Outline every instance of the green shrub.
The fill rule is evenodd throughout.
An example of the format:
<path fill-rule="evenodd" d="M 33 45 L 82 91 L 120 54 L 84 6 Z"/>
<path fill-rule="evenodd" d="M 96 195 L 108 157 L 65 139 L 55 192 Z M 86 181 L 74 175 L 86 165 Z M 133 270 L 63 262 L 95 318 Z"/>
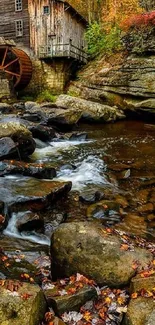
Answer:
<path fill-rule="evenodd" d="M 39 103 L 46 102 L 54 102 L 56 101 L 56 97 L 58 96 L 56 96 L 51 93 L 50 92 L 49 90 L 45 90 L 39 94 L 36 101 Z"/>
<path fill-rule="evenodd" d="M 90 56 L 94 57 L 100 54 L 100 53 L 104 54 L 111 54 L 112 52 L 120 50 L 122 46 L 121 44 L 121 40 L 120 36 L 121 32 L 118 26 L 114 25 L 116 26 L 111 27 L 110 31 L 108 33 L 106 29 L 96 22 L 93 22 L 88 28 L 85 35 L 88 47 L 87 51 Z"/>

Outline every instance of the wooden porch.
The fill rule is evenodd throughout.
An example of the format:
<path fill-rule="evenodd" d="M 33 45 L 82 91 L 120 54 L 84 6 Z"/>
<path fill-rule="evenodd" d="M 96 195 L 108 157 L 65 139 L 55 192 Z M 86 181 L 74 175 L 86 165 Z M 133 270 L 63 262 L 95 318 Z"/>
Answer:
<path fill-rule="evenodd" d="M 70 58 L 74 59 L 83 64 L 86 64 L 87 62 L 87 54 L 84 50 L 77 47 L 70 43 L 66 44 L 59 44 L 48 46 L 40 46 L 39 49 L 39 54 L 38 52 L 39 59 L 52 58 L 57 58 L 61 57 L 66 58 Z"/>

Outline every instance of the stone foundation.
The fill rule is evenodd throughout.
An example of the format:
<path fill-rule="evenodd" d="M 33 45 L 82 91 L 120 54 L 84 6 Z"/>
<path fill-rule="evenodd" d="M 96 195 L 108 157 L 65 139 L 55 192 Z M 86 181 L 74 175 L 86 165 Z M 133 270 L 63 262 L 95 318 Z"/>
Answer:
<path fill-rule="evenodd" d="M 0 72 L 0 101 L 4 99 L 9 99 L 13 97 L 14 96 L 13 91 L 11 88 L 12 88 L 9 81 L 6 77 L 5 73 L 4 72 Z"/>
<path fill-rule="evenodd" d="M 75 66 L 73 63 L 73 60 L 65 59 L 49 60 L 36 60 L 32 59 L 33 70 L 32 74 L 32 78 L 28 86 L 24 91 L 24 94 L 29 93 L 27 94 L 37 95 L 41 92 L 48 89 L 51 93 L 56 94 L 62 93 L 64 90 L 66 85 L 69 81 L 72 71 Z"/>

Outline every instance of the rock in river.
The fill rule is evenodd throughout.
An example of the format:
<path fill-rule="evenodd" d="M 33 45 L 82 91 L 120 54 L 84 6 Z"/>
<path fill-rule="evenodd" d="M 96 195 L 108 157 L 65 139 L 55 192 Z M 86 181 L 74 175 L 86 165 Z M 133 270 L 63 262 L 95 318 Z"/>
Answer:
<path fill-rule="evenodd" d="M 0 193 L 1 201 L 8 205 L 12 211 L 20 211 L 17 209 L 25 210 L 29 210 L 38 211 L 50 205 L 55 201 L 65 195 L 70 191 L 72 185 L 71 182 L 63 182 L 43 180 L 41 181 L 36 179 L 30 178 L 19 178 L 11 178 L 7 179 L 3 178 L 0 178 Z"/>
<path fill-rule="evenodd" d="M 62 108 L 67 108 L 75 112 L 81 111 L 82 113 L 82 117 L 88 121 L 99 122 L 105 122 L 116 121 L 114 120 L 125 118 L 124 113 L 120 110 L 118 110 L 116 106 L 111 106 L 98 103 L 86 100 L 81 98 L 69 96 L 67 95 L 60 95 L 55 103 L 59 106 L 64 107 Z"/>
<path fill-rule="evenodd" d="M 101 226 L 97 226 L 96 224 L 87 222 L 74 222 L 72 223 L 64 223 L 52 234 L 51 243 L 52 269 L 55 270 L 57 276 L 69 276 L 74 273 L 78 272 L 94 279 L 99 284 L 119 287 L 119 286 L 127 284 L 134 275 L 135 271 L 132 267 L 133 262 L 136 260 L 140 263 L 140 267 L 144 267 L 152 261 L 152 254 L 146 250 L 136 247 L 132 251 L 130 250 L 125 251 L 121 249 L 121 238 L 116 235 L 108 235 Z"/>
<path fill-rule="evenodd" d="M 0 163 L 0 176 L 9 175 L 19 175 L 35 177 L 40 179 L 44 178 L 45 179 L 51 179 L 55 177 L 56 175 L 56 169 L 49 165 L 33 163 L 29 163 L 21 162 L 13 160 L 9 161 L 10 160 L 5 160 L 1 162 Z"/>
<path fill-rule="evenodd" d="M 0 139 L 8 139 L 12 140 L 12 146 L 11 144 L 12 150 L 8 150 L 8 153 L 6 149 L 5 149 L 4 155 L 4 157 L 9 157 L 11 152 L 11 154 L 11 156 L 21 158 L 19 157 L 24 157 L 30 155 L 34 152 L 35 148 L 35 142 L 33 139 L 31 132 L 23 125 L 17 122 L 4 122 L 0 121 Z M 0 153 L 0 157 L 3 158 L 3 148 L 6 148 L 6 144 L 5 140 L 2 147 L 1 143 L 0 149 L 1 149 Z M 13 146 L 14 143 L 14 148 Z"/>

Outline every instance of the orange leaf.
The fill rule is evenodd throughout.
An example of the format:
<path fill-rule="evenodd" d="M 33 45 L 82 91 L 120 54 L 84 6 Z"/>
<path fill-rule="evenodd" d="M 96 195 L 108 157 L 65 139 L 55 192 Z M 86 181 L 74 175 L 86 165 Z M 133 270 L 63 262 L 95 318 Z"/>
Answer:
<path fill-rule="evenodd" d="M 123 305 L 124 304 L 126 299 L 123 297 L 119 297 L 118 296 L 117 301 L 119 305 Z"/>
<path fill-rule="evenodd" d="M 105 316 L 106 316 L 104 308 L 99 310 L 99 315 L 101 318 L 101 319 L 105 320 Z"/>
<path fill-rule="evenodd" d="M 139 265 L 140 264 L 136 261 L 132 264 L 132 268 L 135 270 L 137 270 L 137 269 Z"/>
<path fill-rule="evenodd" d="M 68 294 L 75 294 L 75 293 L 77 289 L 75 288 L 69 288 L 67 291 Z"/>
<path fill-rule="evenodd" d="M 0 285 L 3 286 L 5 285 L 5 280 L 0 280 Z"/>
<path fill-rule="evenodd" d="M 21 295 L 21 298 L 25 300 L 29 299 L 32 295 L 27 293 L 25 293 Z"/>
<path fill-rule="evenodd" d="M 30 278 L 29 274 L 25 273 L 23 274 L 21 274 L 21 278 L 28 279 Z"/>
<path fill-rule="evenodd" d="M 127 251 L 129 249 L 129 245 L 127 244 L 122 244 L 120 248 L 122 250 Z"/>
<path fill-rule="evenodd" d="M 105 300 L 106 304 L 109 305 L 111 304 L 112 300 L 110 297 L 106 297 Z"/>
<path fill-rule="evenodd" d="M 151 269 L 152 270 L 144 271 L 141 273 L 140 274 L 141 277 L 148 277 L 154 274 L 155 272 L 155 270 Z"/>
<path fill-rule="evenodd" d="M 3 262 L 9 259 L 8 258 L 8 257 L 4 255 L 4 256 L 1 257 L 1 259 Z"/>
<path fill-rule="evenodd" d="M 70 283 L 74 283 L 76 279 L 77 278 L 73 275 L 74 276 L 70 276 L 70 277 L 69 280 L 70 278 Z"/>
<path fill-rule="evenodd" d="M 90 312 L 88 311 L 86 311 L 83 316 L 83 317 L 86 321 L 90 321 L 92 318 L 92 316 Z"/>
<path fill-rule="evenodd" d="M 132 299 L 136 299 L 138 296 L 138 294 L 136 292 L 132 294 L 131 297 Z"/>

